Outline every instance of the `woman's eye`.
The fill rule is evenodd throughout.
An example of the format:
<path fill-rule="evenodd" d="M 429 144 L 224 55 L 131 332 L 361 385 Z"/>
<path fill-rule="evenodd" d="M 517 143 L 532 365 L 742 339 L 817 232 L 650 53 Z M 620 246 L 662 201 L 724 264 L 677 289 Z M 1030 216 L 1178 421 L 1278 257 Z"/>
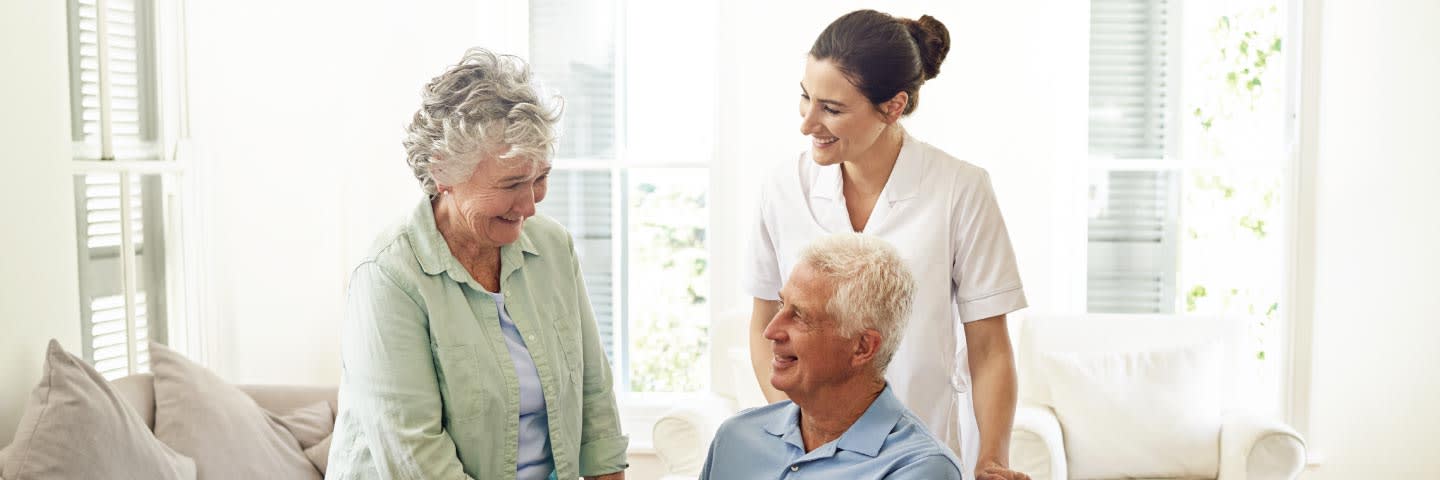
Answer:
<path fill-rule="evenodd" d="M 828 113 L 833 115 L 834 114 L 839 114 L 840 112 L 831 108 L 827 106 L 828 107 L 823 107 L 823 110 Z"/>

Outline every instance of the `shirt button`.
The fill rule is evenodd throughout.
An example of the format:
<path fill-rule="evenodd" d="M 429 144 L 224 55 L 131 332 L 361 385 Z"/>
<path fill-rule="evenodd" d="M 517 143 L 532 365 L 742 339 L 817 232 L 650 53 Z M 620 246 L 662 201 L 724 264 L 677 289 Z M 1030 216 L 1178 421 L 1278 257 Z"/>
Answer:
<path fill-rule="evenodd" d="M 800 467 L 797 465 L 793 465 L 789 468 L 792 472 L 796 472 L 798 471 Z"/>

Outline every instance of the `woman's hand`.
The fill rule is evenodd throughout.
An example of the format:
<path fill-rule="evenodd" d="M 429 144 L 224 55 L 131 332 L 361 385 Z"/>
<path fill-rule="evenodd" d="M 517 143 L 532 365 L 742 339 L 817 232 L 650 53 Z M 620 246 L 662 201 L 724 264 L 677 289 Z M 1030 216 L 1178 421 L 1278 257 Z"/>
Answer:
<path fill-rule="evenodd" d="M 1001 465 L 997 462 L 991 460 L 981 462 L 976 470 L 975 475 L 976 480 L 1032 480 L 1029 476 L 1023 473 L 1011 470 L 1008 467 Z"/>

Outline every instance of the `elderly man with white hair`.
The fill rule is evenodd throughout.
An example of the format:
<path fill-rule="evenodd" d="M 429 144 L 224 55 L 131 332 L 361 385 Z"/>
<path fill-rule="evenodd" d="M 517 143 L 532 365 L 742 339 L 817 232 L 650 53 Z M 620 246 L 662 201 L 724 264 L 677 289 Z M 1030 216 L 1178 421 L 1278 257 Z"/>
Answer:
<path fill-rule="evenodd" d="M 880 239 L 852 232 L 823 238 L 808 246 L 779 294 L 781 307 L 763 332 L 773 348 L 771 384 L 790 399 L 741 412 L 721 425 L 711 445 L 701 479 L 962 479 L 961 461 L 902 404 L 885 381 L 884 373 L 900 343 L 916 287 L 913 277 L 895 249 Z"/>

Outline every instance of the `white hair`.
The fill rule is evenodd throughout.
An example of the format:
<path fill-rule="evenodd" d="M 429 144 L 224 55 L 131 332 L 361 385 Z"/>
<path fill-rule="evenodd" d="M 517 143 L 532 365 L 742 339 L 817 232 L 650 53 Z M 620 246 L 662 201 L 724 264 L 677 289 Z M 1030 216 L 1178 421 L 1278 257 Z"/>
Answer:
<path fill-rule="evenodd" d="M 427 195 L 436 196 L 439 184 L 460 184 L 471 175 L 481 160 L 495 153 L 501 159 L 519 159 L 538 163 L 548 160 L 557 141 L 556 127 L 563 101 L 556 95 L 548 102 L 541 100 L 539 85 L 532 81 L 530 69 L 523 59 L 510 55 L 499 55 L 477 46 L 466 51 L 460 62 L 427 84 L 422 93 L 422 104 L 407 129 L 404 143 L 408 163 Z"/>
<path fill-rule="evenodd" d="M 899 346 L 912 304 L 916 287 L 912 274 L 894 247 L 879 238 L 856 233 L 843 233 L 822 238 L 808 245 L 801 255 L 800 262 L 810 266 L 829 280 L 834 287 L 834 292 L 826 304 L 826 312 L 836 320 L 839 335 L 852 338 L 866 329 L 875 329 L 881 334 L 882 342 L 874 362 L 877 372 L 883 374 Z"/>

